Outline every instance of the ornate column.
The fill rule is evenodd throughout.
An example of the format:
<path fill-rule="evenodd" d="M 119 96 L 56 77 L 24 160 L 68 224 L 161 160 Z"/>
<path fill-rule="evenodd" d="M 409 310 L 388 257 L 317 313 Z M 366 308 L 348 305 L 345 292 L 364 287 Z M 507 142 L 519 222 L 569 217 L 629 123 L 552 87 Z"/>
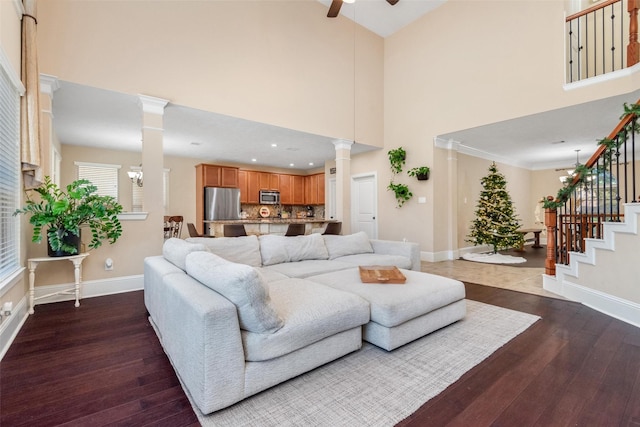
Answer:
<path fill-rule="evenodd" d="M 167 100 L 139 94 L 139 99 L 141 103 L 143 112 L 142 129 L 142 159 L 143 181 L 143 210 L 148 212 L 147 222 L 149 239 L 157 240 L 158 247 L 162 247 L 163 237 L 162 231 L 164 214 L 163 203 L 163 131 L 163 119 L 164 109 L 168 102 Z"/>
<path fill-rule="evenodd" d="M 350 200 L 351 196 L 350 185 L 350 152 L 353 141 L 339 139 L 332 142 L 335 145 L 336 157 L 336 219 L 342 222 L 342 234 L 348 234 L 352 231 L 350 225 L 351 206 Z"/>
<path fill-rule="evenodd" d="M 53 182 L 60 185 L 60 168 L 61 156 L 58 148 L 54 143 L 53 120 L 52 105 L 54 92 L 59 89 L 60 85 L 57 77 L 49 75 L 40 74 L 40 122 L 41 167 L 43 174 L 51 177 Z"/>

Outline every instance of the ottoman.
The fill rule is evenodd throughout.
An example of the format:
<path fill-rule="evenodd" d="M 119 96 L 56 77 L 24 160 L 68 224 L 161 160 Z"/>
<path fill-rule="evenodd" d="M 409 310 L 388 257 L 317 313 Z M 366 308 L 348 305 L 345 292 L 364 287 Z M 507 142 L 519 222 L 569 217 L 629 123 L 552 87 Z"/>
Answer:
<path fill-rule="evenodd" d="M 405 284 L 382 284 L 362 283 L 358 268 L 345 270 L 308 277 L 307 279 L 337 289 L 357 294 L 369 302 L 371 320 L 363 326 L 363 340 L 389 351 L 464 318 L 466 314 L 465 291 L 463 283 L 457 280 L 412 270 L 399 269 L 407 279 Z"/>

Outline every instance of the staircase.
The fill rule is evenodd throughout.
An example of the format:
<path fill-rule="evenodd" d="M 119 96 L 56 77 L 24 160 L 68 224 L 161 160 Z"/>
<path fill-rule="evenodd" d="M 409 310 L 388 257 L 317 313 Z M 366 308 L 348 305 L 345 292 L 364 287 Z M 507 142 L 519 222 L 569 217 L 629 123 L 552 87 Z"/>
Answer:
<path fill-rule="evenodd" d="M 556 263 L 554 276 L 546 274 L 543 277 L 543 289 L 582 303 L 597 310 L 636 326 L 640 327 L 640 235 L 638 226 L 640 213 L 640 203 L 629 203 L 624 205 L 624 222 L 604 222 L 602 238 L 585 238 L 584 252 L 569 252 L 570 263 L 566 265 Z"/>

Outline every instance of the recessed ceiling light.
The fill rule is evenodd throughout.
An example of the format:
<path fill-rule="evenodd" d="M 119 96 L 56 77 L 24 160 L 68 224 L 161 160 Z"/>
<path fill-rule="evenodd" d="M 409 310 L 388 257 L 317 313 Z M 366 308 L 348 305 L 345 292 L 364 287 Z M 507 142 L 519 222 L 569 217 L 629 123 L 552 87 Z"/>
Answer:
<path fill-rule="evenodd" d="M 290 163 L 289 166 L 292 167 L 294 166 L 294 163 Z"/>
<path fill-rule="evenodd" d="M 273 148 L 277 147 L 277 144 L 276 143 L 272 143 L 271 146 L 271 147 L 275 147 Z"/>
<path fill-rule="evenodd" d="M 310 163 L 307 165 L 312 166 L 315 164 L 313 162 L 308 162 Z"/>
<path fill-rule="evenodd" d="M 256 162 L 258 160 L 256 158 L 252 158 L 251 160 L 252 162 Z"/>

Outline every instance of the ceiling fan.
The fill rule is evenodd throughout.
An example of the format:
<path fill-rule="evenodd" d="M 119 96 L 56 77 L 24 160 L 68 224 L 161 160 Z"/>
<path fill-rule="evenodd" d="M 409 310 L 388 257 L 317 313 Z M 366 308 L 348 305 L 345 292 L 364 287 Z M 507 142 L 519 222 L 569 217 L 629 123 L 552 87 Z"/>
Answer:
<path fill-rule="evenodd" d="M 332 0 L 332 2 L 329 8 L 328 12 L 327 17 L 332 18 L 333 18 L 337 17 L 340 11 L 342 5 L 345 1 L 348 3 L 352 3 L 356 0 Z M 392 6 L 396 4 L 399 0 L 385 0 Z"/>

